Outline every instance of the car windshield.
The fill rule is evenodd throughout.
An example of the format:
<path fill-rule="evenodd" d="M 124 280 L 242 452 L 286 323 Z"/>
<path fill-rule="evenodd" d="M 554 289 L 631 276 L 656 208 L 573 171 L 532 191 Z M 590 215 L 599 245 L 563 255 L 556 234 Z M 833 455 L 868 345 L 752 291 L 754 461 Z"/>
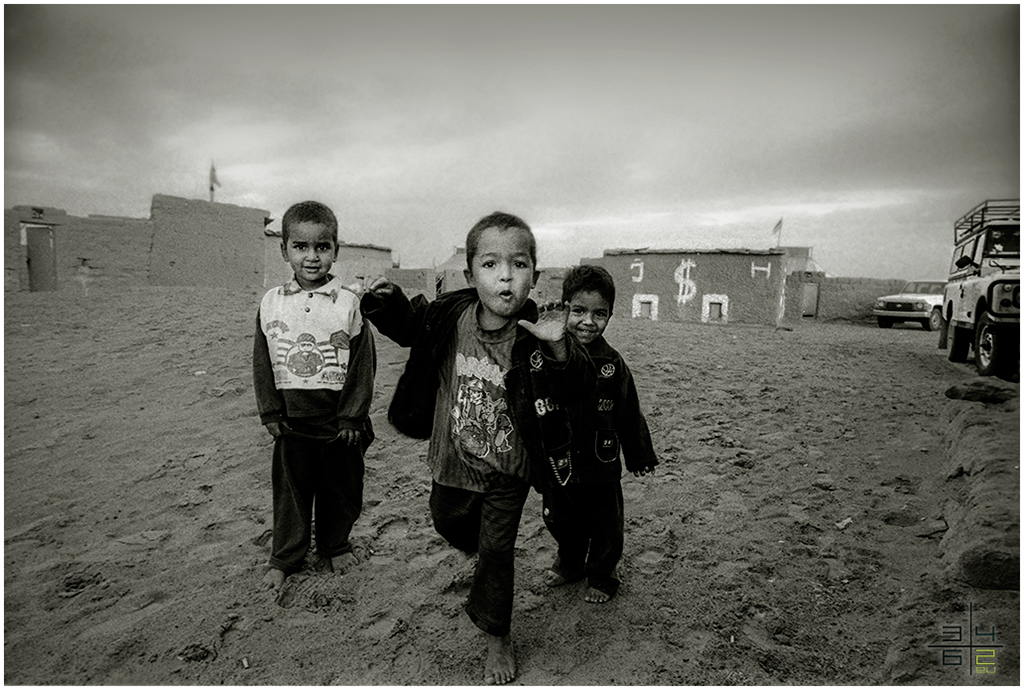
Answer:
<path fill-rule="evenodd" d="M 945 283 L 942 281 L 909 281 L 901 291 L 902 293 L 921 294 L 931 294 L 938 295 L 943 294 L 943 290 Z"/>
<path fill-rule="evenodd" d="M 1020 252 L 1019 244 L 1020 234 L 1019 225 L 993 226 L 988 228 L 984 254 L 985 257 L 1010 257 L 1019 258 Z"/>

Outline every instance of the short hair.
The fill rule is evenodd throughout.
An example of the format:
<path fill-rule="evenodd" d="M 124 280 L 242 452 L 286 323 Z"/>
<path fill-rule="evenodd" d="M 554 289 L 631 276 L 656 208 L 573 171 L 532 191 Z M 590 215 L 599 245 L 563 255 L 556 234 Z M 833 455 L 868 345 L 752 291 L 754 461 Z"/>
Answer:
<path fill-rule="evenodd" d="M 521 229 L 527 231 L 529 247 L 529 254 L 535 270 L 537 265 L 536 251 L 536 240 L 530 227 L 520 218 L 514 215 L 502 212 L 495 212 L 479 220 L 470 230 L 466 238 L 466 253 L 467 267 L 471 272 L 473 268 L 472 263 L 478 249 L 480 236 L 486 229 L 493 228 L 500 230 Z"/>
<path fill-rule="evenodd" d="M 287 210 L 282 218 L 282 242 L 286 243 L 289 235 L 289 228 L 294 224 L 304 222 L 316 223 L 324 226 L 330 231 L 335 244 L 338 244 L 338 222 L 333 212 L 326 205 L 316 201 L 304 201 L 292 205 Z"/>
<path fill-rule="evenodd" d="M 602 267 L 591 265 L 579 265 L 571 268 L 564 277 L 562 287 L 562 302 L 567 303 L 578 293 L 584 291 L 595 291 L 609 303 L 609 312 L 613 311 L 615 300 L 615 291 L 614 280 L 608 271 Z"/>

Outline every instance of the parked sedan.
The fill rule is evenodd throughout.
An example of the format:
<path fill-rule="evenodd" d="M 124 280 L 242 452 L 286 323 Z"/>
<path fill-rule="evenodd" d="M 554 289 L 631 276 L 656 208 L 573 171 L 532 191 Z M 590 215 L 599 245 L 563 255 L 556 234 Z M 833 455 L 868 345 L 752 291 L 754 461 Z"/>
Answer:
<path fill-rule="evenodd" d="M 946 281 L 938 280 L 910 281 L 896 294 L 879 297 L 876 301 L 873 311 L 880 328 L 890 328 L 897 323 L 913 321 L 919 322 L 926 331 L 937 330 L 941 327 L 943 292 Z"/>

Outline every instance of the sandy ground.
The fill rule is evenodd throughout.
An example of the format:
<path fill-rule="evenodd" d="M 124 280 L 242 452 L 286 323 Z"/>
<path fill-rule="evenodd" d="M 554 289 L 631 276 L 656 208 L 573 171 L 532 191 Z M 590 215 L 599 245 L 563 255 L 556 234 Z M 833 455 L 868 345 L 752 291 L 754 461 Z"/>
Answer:
<path fill-rule="evenodd" d="M 354 532 L 363 563 L 338 576 L 311 557 L 306 570 L 290 579 L 279 601 L 259 589 L 270 537 L 270 439 L 257 420 L 250 380 L 250 352 L 258 294 L 199 289 L 142 289 L 119 294 L 5 294 L 4 679 L 7 684 L 225 684 L 474 685 L 482 678 L 484 642 L 460 609 L 468 587 L 469 564 L 434 534 L 429 519 L 425 444 L 397 436 L 382 416 L 407 353 L 381 338 L 374 420 L 379 438 L 368 450 L 365 509 Z M 868 325 L 804 323 L 793 332 L 762 327 L 658 324 L 614 317 L 608 335 L 631 363 L 663 465 L 653 477 L 623 479 L 628 527 L 620 595 L 606 606 L 584 603 L 582 584 L 548 590 L 540 577 L 553 558 L 553 542 L 541 523 L 539 497 L 532 493 L 520 529 L 513 633 L 520 669 L 517 685 L 1019 683 L 1019 593 L 968 589 L 938 575 L 942 507 L 952 491 L 943 476 L 942 410 L 953 404 L 942 391 L 974 375 L 969 367 L 948 363 L 931 335 L 914 326 L 882 330 Z M 967 625 L 969 611 L 975 623 L 998 628 L 998 675 L 981 679 L 964 666 L 943 665 L 935 648 L 944 626 Z"/>

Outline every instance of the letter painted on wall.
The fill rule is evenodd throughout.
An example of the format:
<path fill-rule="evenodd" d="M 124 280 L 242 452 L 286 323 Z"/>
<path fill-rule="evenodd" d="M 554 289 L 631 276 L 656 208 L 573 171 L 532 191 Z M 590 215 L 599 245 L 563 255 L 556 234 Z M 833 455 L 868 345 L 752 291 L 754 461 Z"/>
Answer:
<path fill-rule="evenodd" d="M 632 318 L 648 318 L 654 321 L 658 321 L 658 314 L 659 296 L 652 294 L 634 294 L 632 304 Z"/>
<path fill-rule="evenodd" d="M 705 294 L 702 300 L 702 312 L 701 319 L 703 323 L 728 323 L 729 301 L 728 295 L 720 294 Z"/>
<path fill-rule="evenodd" d="M 751 265 L 751 279 L 755 278 L 757 272 L 761 272 L 765 274 L 766 280 L 770 280 L 771 269 L 771 265 L 770 261 L 766 266 L 757 266 L 752 260 Z"/>
<path fill-rule="evenodd" d="M 677 297 L 677 302 L 680 306 L 686 304 L 693 300 L 697 292 L 697 288 L 696 284 L 691 278 L 691 270 L 696 264 L 691 258 L 684 258 L 674 272 L 674 280 L 679 286 L 679 291 Z"/>
<path fill-rule="evenodd" d="M 641 260 L 636 260 L 630 265 L 631 270 L 636 270 L 638 274 L 631 276 L 632 281 L 637 283 L 642 282 L 643 278 L 644 268 L 644 262 Z"/>

